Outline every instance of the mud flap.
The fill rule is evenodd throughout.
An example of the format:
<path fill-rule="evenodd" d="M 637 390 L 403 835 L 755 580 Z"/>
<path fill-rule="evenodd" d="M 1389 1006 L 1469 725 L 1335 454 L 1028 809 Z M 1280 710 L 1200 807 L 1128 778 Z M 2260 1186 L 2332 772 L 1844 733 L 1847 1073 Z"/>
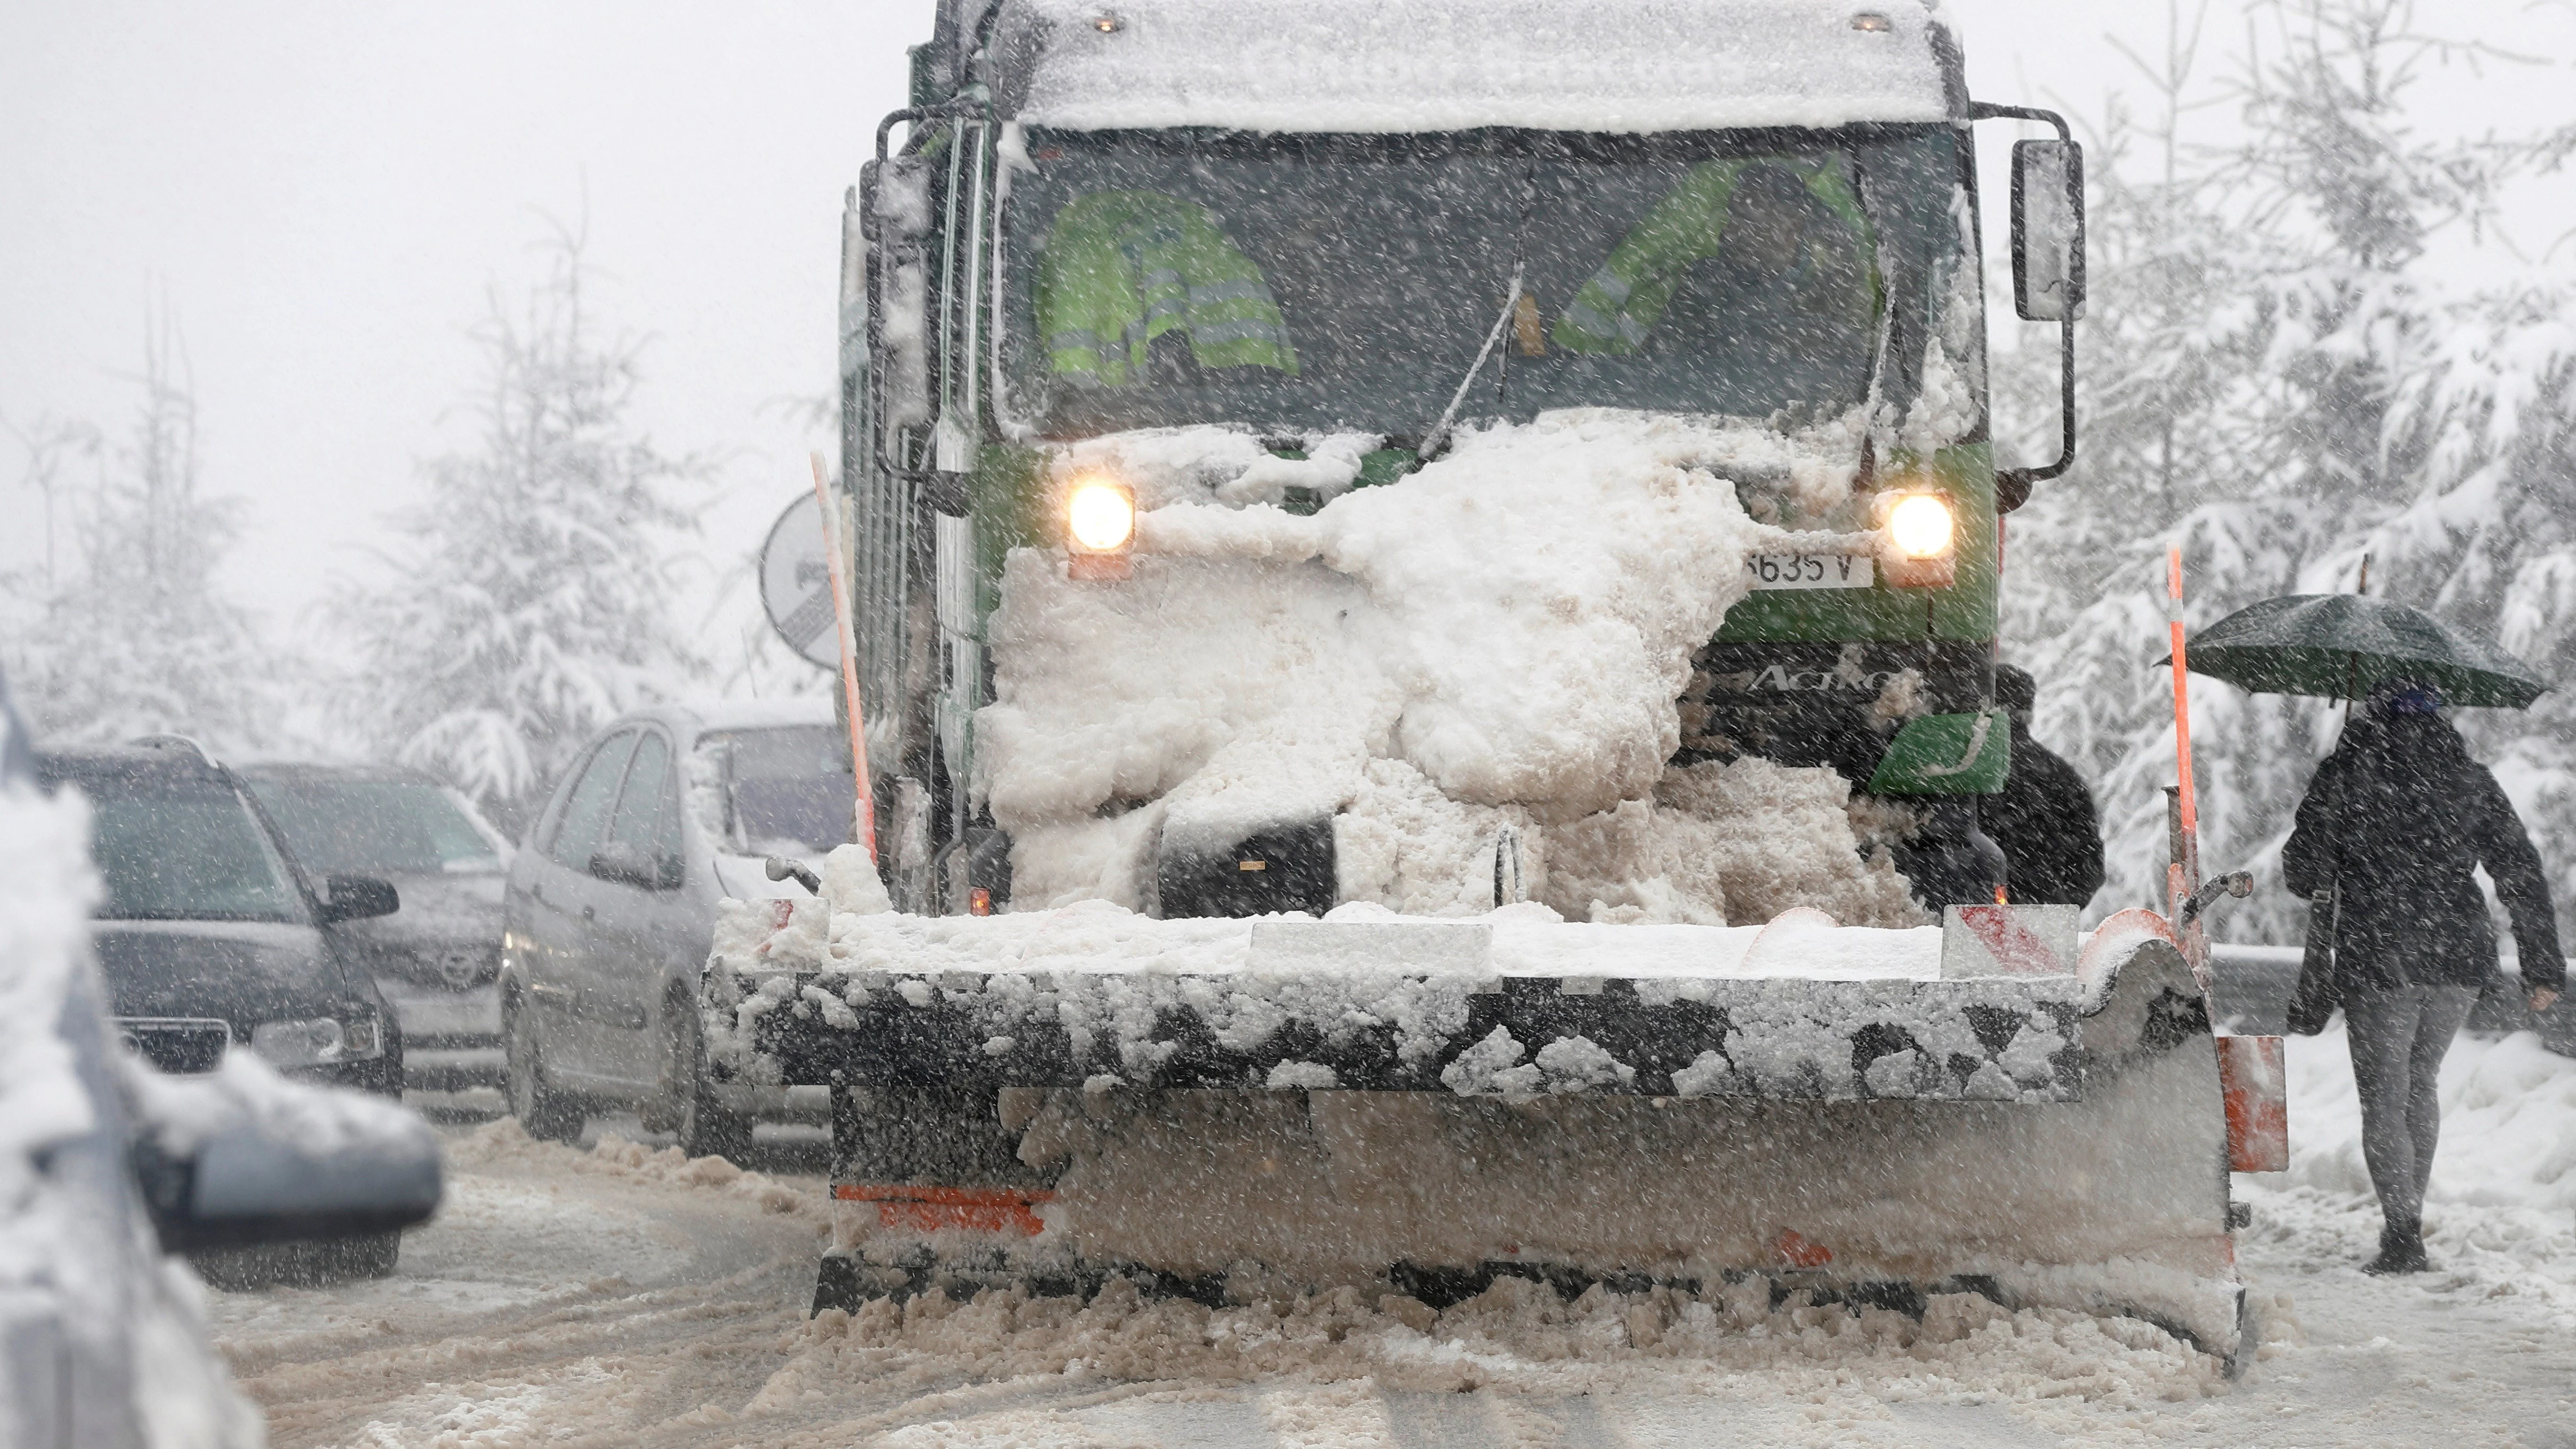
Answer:
<path fill-rule="evenodd" d="M 2286 1080 L 2283 1038 L 2276 1036 L 2220 1036 L 2215 1038 L 2228 1132 L 2230 1170 L 2237 1172 L 2260 1173 L 2287 1172 L 2289 1164 Z"/>
<path fill-rule="evenodd" d="M 1044 1213 L 1055 1198 L 1052 1174 L 1019 1161 L 1017 1125 L 1002 1121 L 1000 1089 L 975 1084 L 891 1082 L 865 1087 L 835 1087 L 832 1094 L 834 1154 L 831 1194 L 836 1208 L 835 1245 L 819 1269 L 812 1309 L 849 1308 L 876 1296 L 903 1299 L 943 1283 L 969 1288 L 1007 1277 L 1023 1281 L 1036 1276 L 1011 1261 L 1016 1250 L 1044 1235 Z"/>

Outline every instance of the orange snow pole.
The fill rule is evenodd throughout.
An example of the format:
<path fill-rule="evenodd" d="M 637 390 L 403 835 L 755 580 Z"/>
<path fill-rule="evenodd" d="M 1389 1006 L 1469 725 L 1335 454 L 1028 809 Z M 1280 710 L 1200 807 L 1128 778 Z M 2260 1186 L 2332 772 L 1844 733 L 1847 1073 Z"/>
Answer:
<path fill-rule="evenodd" d="M 824 533 L 830 583 L 838 631 L 839 659 L 853 760 L 855 788 L 855 828 L 873 864 L 877 857 L 872 781 L 865 743 L 863 717 L 854 650 L 854 622 L 843 570 L 846 555 L 839 546 L 832 498 L 827 486 L 824 462 L 819 452 L 809 454 Z"/>
<path fill-rule="evenodd" d="M 2186 924 L 2181 918 L 2186 904 L 2200 888 L 2196 830 L 2197 825 L 2188 704 L 2188 673 L 2183 608 L 2182 561 L 2178 545 L 2168 549 L 2168 609 L 2176 734 L 2178 780 L 2173 809 L 2175 857 L 2168 865 L 2168 908 L 2178 932 L 2178 944 L 2205 991 L 2209 985 L 2207 939 L 2203 923 L 2195 917 Z"/>
<path fill-rule="evenodd" d="M 2192 767 L 2187 682 L 2187 666 L 2183 608 L 2183 575 L 2179 545 L 2169 548 L 2168 605 L 2180 796 L 2180 822 L 2186 842 L 2193 843 L 2196 833 L 2196 802 Z"/>

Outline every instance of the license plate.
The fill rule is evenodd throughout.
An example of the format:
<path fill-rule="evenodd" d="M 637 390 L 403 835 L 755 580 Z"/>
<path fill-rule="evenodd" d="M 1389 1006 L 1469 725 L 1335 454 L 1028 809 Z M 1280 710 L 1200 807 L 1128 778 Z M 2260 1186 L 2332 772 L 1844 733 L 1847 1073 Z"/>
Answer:
<path fill-rule="evenodd" d="M 216 1071 L 231 1041 L 230 1026 L 221 1019 L 119 1018 L 116 1023 L 123 1048 L 144 1058 L 160 1071 L 176 1076 Z"/>
<path fill-rule="evenodd" d="M 1749 584 L 1755 590 L 1868 588 L 1874 583 L 1874 560 L 1866 555 L 1754 554 L 1745 560 Z"/>

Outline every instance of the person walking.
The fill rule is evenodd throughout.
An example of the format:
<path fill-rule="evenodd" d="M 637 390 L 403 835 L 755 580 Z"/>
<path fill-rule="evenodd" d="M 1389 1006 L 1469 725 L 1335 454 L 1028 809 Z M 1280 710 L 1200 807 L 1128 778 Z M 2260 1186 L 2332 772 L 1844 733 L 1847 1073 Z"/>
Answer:
<path fill-rule="evenodd" d="M 1994 672 L 1994 700 L 2010 714 L 2009 772 L 2001 792 L 1978 798 L 1979 826 L 2005 853 L 2007 890 L 2013 903 L 2085 906 L 2100 888 L 2106 875 L 2095 802 L 2084 780 L 2071 765 L 2039 743 L 2029 731 L 2036 690 L 2034 677 L 2014 665 L 1997 665 Z"/>
<path fill-rule="evenodd" d="M 2520 819 L 2488 768 L 2469 756 L 2465 742 L 2441 712 L 2443 696 L 2430 686 L 2399 683 L 2382 687 L 2348 719 L 2339 742 L 2311 779 L 2283 854 L 2285 883 L 2303 897 L 2339 887 L 2334 956 L 2336 994 L 2343 1008 L 2362 1113 L 2364 1158 L 2385 1217 L 2379 1253 L 2363 1270 L 2377 1275 L 2428 1269 L 2420 1213 L 2439 1134 L 2438 1069 L 2498 960 L 2493 928 L 2472 869 L 2484 865 L 2509 916 L 2532 1010 L 2546 1011 L 2565 988 L 2565 967 L 2541 862 Z"/>

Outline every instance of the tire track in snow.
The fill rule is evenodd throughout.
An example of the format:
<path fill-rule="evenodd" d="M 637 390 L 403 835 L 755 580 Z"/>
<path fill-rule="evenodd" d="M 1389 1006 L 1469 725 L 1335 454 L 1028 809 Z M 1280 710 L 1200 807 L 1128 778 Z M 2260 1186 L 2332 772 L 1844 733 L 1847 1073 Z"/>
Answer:
<path fill-rule="evenodd" d="M 822 1207 L 819 1183 L 772 1181 L 612 1143 L 593 1153 L 510 1140 L 511 1128 L 455 1140 L 456 1209 L 407 1243 L 403 1273 L 391 1282 L 215 1297 L 238 1373 L 269 1410 L 278 1446 L 742 1446 L 776 1449 L 1006 1445 L 1053 1449 L 1215 1449 L 1292 1444 L 1450 1449 L 1763 1445 L 2576 1444 L 2576 1345 L 2550 1323 L 2549 1306 L 2463 1271 L 2394 1284 L 2353 1272 L 2375 1226 L 2366 1203 L 2306 1189 L 2263 1197 L 2244 1260 L 2277 1342 L 2232 1386 L 2143 1324 L 2060 1315 L 1994 1315 L 1944 1334 L 1812 1309 L 1722 1323 L 1668 1309 L 1662 1348 L 1621 1336 L 1643 1306 L 1512 1303 L 1444 1317 L 1430 1336 L 1393 1326 L 1365 1305 L 1192 1316 L 1143 1303 L 1087 1320 L 1066 1305 L 985 1305 L 806 1319 Z"/>

